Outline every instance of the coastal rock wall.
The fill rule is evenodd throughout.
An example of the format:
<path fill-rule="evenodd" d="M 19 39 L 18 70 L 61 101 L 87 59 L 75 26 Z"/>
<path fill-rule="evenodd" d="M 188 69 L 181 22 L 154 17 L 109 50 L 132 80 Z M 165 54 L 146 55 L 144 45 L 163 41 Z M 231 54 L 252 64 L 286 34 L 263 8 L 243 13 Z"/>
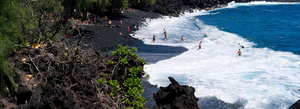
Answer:
<path fill-rule="evenodd" d="M 214 7 L 218 7 L 218 6 L 226 4 L 232 1 L 233 0 L 157 0 L 156 4 L 146 9 L 148 10 L 160 13 L 166 15 L 177 15 L 186 10 L 188 10 L 198 8 L 202 9 L 207 8 Z"/>
<path fill-rule="evenodd" d="M 234 1 L 240 3 L 244 3 L 253 1 L 257 1 L 276 2 L 300 2 L 300 0 L 157 0 L 156 4 L 155 4 L 150 7 L 145 8 L 146 10 L 160 13 L 165 15 L 169 15 L 178 16 L 180 13 L 185 11 L 188 10 L 199 8 L 199 9 L 212 8 L 217 8 L 223 6 L 221 5 L 226 5 L 230 2 Z"/>

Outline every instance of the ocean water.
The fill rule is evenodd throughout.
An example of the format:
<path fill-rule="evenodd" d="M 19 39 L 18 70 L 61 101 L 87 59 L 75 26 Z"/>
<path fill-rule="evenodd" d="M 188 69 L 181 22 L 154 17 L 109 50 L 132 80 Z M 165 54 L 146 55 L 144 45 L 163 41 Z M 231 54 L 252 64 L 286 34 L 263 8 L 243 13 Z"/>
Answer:
<path fill-rule="evenodd" d="M 259 109 L 286 109 L 300 98 L 300 69 L 300 3 L 268 3 L 264 2 L 236 3 L 232 2 L 226 7 L 208 11 L 202 10 L 184 14 L 179 17 L 167 17 L 156 19 L 148 20 L 147 25 L 140 28 L 133 37 L 143 40 L 145 44 L 154 45 L 160 45 L 180 47 L 184 47 L 188 50 L 179 55 L 153 63 L 147 64 L 143 70 L 151 76 L 149 83 L 160 86 L 166 86 L 170 83 L 167 77 L 172 76 L 181 84 L 193 86 L 196 90 L 195 95 L 201 99 L 200 106 L 207 109 L 211 108 L 232 109 L 236 108 Z M 206 101 L 212 100 L 219 100 L 232 105 L 228 106 L 221 103 L 214 104 L 213 107 L 205 106 Z M 168 39 L 165 40 L 163 34 L 163 28 L 166 28 Z M 153 43 L 152 40 L 153 35 L 157 35 L 157 41 Z M 241 49 L 242 55 L 236 56 L 238 49 Z M 242 50 L 237 44 L 240 43 L 246 47 Z M 202 40 L 202 47 L 199 51 L 198 44 Z M 184 37 L 184 43 L 180 43 L 180 36 Z M 147 55 L 151 56 L 151 52 Z"/>

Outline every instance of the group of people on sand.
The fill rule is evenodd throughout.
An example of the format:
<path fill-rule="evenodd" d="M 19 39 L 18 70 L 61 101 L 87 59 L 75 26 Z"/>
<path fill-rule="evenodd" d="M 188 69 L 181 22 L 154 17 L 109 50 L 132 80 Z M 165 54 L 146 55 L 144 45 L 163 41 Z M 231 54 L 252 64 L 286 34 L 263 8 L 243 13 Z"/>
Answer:
<path fill-rule="evenodd" d="M 93 24 L 93 20 L 92 22 L 90 19 L 88 19 L 84 21 L 78 20 L 76 18 L 76 21 L 73 17 L 71 18 L 72 28 L 74 28 L 80 25 L 88 25 Z"/>
<path fill-rule="evenodd" d="M 91 13 L 87 12 L 85 17 L 83 13 L 84 12 L 76 12 L 76 9 L 74 9 L 74 14 L 75 18 L 77 16 L 78 19 L 75 20 L 74 17 L 71 17 L 70 21 L 71 19 L 72 28 L 75 28 L 76 26 L 83 25 L 90 25 L 94 23 L 92 22 L 96 22 L 96 17 L 95 15 L 91 15 Z"/>
<path fill-rule="evenodd" d="M 120 25 L 115 26 L 121 28 L 125 28 L 127 27 L 123 26 L 123 22 L 124 21 L 120 20 Z M 112 21 L 110 20 L 109 19 L 108 24 L 109 28 L 112 28 Z M 128 34 L 129 34 L 131 29 L 130 29 L 129 25 L 127 28 Z M 135 24 L 134 29 L 137 30 L 137 26 Z M 120 35 L 121 35 L 121 34 L 120 33 Z"/>

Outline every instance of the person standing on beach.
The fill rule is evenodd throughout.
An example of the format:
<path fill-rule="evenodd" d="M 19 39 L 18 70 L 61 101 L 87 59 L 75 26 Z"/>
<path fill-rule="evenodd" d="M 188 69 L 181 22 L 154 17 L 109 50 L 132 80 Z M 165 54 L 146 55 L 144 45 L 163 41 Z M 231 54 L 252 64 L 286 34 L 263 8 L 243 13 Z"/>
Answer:
<path fill-rule="evenodd" d="M 167 39 L 167 36 L 165 28 L 164 29 L 163 28 L 164 32 L 165 39 Z"/>
<path fill-rule="evenodd" d="M 200 41 L 199 45 L 199 49 L 201 49 L 201 45 L 202 41 Z"/>
<path fill-rule="evenodd" d="M 240 49 L 239 50 L 237 53 L 240 57 L 242 53 Z"/>
<path fill-rule="evenodd" d="M 181 36 L 181 43 L 184 42 L 183 36 Z"/>
<path fill-rule="evenodd" d="M 122 20 L 120 20 L 120 27 L 122 27 Z"/>
<path fill-rule="evenodd" d="M 130 32 L 130 27 L 129 26 L 127 27 L 128 33 L 129 35 Z"/>
<path fill-rule="evenodd" d="M 112 21 L 110 19 L 108 23 L 109 24 L 109 28 L 113 27 L 112 26 L 111 23 L 112 25 Z"/>
<path fill-rule="evenodd" d="M 158 36 L 154 35 L 153 38 L 153 42 L 157 41 L 156 40 L 156 37 Z"/>

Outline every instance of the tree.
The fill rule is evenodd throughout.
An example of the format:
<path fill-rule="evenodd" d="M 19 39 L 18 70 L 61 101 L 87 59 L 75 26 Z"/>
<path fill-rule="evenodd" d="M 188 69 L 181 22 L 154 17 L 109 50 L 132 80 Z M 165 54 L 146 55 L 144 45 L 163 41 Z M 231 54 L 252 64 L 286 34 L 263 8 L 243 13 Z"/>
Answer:
<path fill-rule="evenodd" d="M 10 89 L 10 93 L 13 95 L 15 94 L 17 90 L 16 85 L 13 78 L 15 75 L 13 71 L 9 68 L 9 64 L 7 59 L 10 53 L 14 51 L 19 45 L 15 46 L 17 40 L 21 37 L 23 33 L 27 33 L 26 32 L 30 27 L 28 19 L 30 15 L 30 10 L 27 8 L 25 3 L 19 0 L 2 0 L 0 3 L 0 77 L 1 75 L 0 84 L 1 82 L 0 90 L 3 91 L 6 86 Z"/>
<path fill-rule="evenodd" d="M 52 40 L 60 33 L 61 27 L 63 27 L 64 23 L 68 18 L 64 17 L 68 15 L 66 13 L 71 9 L 62 7 L 62 3 L 68 0 L 38 0 L 34 1 L 28 0 L 1 0 L 0 3 L 0 77 L 1 75 L 0 84 L 1 84 L 0 89 L 3 92 L 6 86 L 11 90 L 9 91 L 13 96 L 17 91 L 17 87 L 14 78 L 16 75 L 13 70 L 10 69 L 8 59 L 9 55 L 15 51 L 19 50 L 20 47 L 30 45 L 28 44 L 38 43 L 42 44 Z M 65 7 L 70 7 L 69 4 L 65 4 Z"/>

